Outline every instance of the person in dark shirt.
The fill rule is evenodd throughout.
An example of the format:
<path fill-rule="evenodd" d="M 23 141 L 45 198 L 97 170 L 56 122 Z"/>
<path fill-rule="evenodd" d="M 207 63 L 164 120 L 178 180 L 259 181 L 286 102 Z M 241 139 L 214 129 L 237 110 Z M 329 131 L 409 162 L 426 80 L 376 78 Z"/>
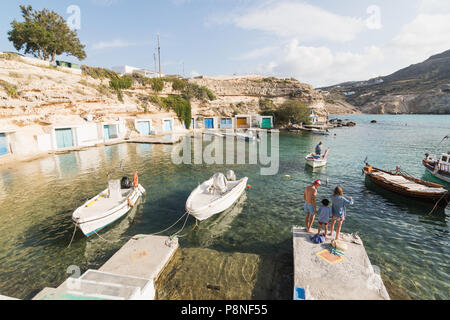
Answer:
<path fill-rule="evenodd" d="M 321 151 L 322 142 L 321 142 L 316 146 L 315 150 L 315 154 L 319 156 L 321 155 L 322 149 Z"/>

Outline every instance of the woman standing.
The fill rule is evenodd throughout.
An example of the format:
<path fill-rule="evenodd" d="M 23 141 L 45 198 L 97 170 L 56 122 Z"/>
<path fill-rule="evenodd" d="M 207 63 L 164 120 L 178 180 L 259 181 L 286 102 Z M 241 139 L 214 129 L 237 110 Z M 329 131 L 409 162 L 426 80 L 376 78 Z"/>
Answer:
<path fill-rule="evenodd" d="M 351 196 L 348 200 L 344 196 L 342 187 L 339 186 L 335 188 L 332 199 L 332 217 L 331 230 L 330 234 L 332 237 L 334 227 L 337 220 L 338 224 L 336 231 L 336 235 L 335 239 L 338 240 L 342 225 L 345 219 L 346 215 L 346 208 L 344 207 L 348 204 L 352 206 L 354 202 Z"/>

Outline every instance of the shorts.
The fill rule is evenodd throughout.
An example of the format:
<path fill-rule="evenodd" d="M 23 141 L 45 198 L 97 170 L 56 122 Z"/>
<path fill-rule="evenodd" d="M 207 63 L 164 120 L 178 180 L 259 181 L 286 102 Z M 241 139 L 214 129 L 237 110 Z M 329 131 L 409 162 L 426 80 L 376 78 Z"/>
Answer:
<path fill-rule="evenodd" d="M 344 221 L 345 219 L 345 215 L 339 216 L 332 215 L 334 216 L 332 216 L 333 218 L 334 219 L 338 221 Z"/>
<path fill-rule="evenodd" d="M 306 214 L 312 214 L 310 215 L 314 214 L 314 206 L 309 204 L 305 204 L 304 206 L 304 210 Z"/>
<path fill-rule="evenodd" d="M 321 225 L 328 226 L 329 224 L 329 222 L 325 223 L 326 222 L 320 222 L 319 220 L 319 225 Z"/>

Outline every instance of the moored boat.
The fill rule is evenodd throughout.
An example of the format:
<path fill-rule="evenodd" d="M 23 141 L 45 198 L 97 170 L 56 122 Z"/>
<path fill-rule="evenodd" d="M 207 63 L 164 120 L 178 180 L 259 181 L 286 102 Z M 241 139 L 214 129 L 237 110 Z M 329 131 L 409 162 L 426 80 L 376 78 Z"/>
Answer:
<path fill-rule="evenodd" d="M 312 153 L 308 155 L 305 157 L 306 163 L 308 165 L 313 168 L 323 167 L 326 166 L 327 162 L 327 158 L 330 148 L 329 148 L 325 151 L 324 155 L 317 155 L 314 153 Z"/>
<path fill-rule="evenodd" d="M 427 202 L 433 203 L 439 206 L 445 206 L 449 203 L 450 197 L 450 192 L 441 185 L 439 184 L 433 183 L 418 179 L 406 174 L 402 173 L 397 169 L 396 172 L 381 170 L 383 169 L 376 168 L 366 163 L 365 167 L 363 168 L 363 172 L 366 178 L 376 185 L 392 192 L 408 197 Z"/>
<path fill-rule="evenodd" d="M 80 228 L 84 234 L 88 237 L 118 220 L 130 211 L 136 204 L 142 195 L 146 192 L 142 185 L 138 184 L 136 177 L 134 185 L 123 183 L 127 180 L 125 178 L 121 180 L 113 180 L 109 181 L 109 187 L 90 200 L 86 201 L 83 205 L 76 209 L 72 215 L 72 219 L 76 226 Z"/>
<path fill-rule="evenodd" d="M 442 153 L 440 157 L 436 157 L 427 153 L 425 154 L 426 158 L 421 162 L 425 167 L 431 174 L 437 178 L 450 183 L 450 150 L 446 153 Z M 446 135 L 441 141 L 438 146 L 445 140 L 450 141 L 450 135 Z"/>
<path fill-rule="evenodd" d="M 426 154 L 426 159 L 423 160 L 422 163 L 425 167 L 433 176 L 449 183 L 450 183 L 450 151 L 446 154 L 442 154 L 440 158 L 437 158 L 432 155 Z"/>
<path fill-rule="evenodd" d="M 214 215 L 224 211 L 231 207 L 240 197 L 246 189 L 248 178 L 246 177 L 239 180 L 235 179 L 234 173 L 229 172 L 228 179 L 221 173 L 217 173 L 210 179 L 204 182 L 193 191 L 186 202 L 186 208 L 187 212 L 198 220 L 201 221 L 205 220 Z"/>
<path fill-rule="evenodd" d="M 322 135 L 329 135 L 331 134 L 327 131 L 329 130 L 321 130 L 313 128 L 312 127 L 311 131 L 313 134 Z"/>

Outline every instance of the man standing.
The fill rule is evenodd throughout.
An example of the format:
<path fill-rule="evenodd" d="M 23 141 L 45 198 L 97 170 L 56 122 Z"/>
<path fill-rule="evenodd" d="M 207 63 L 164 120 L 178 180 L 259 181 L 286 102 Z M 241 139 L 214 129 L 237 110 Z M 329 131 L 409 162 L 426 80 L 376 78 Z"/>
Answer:
<path fill-rule="evenodd" d="M 304 196 L 305 204 L 304 209 L 306 216 L 305 220 L 306 224 L 306 231 L 309 232 L 313 224 L 317 210 L 316 207 L 316 199 L 318 191 L 319 186 L 321 186 L 321 182 L 320 180 L 316 180 L 313 184 L 313 185 L 306 187 L 305 191 L 304 192 Z"/>
<path fill-rule="evenodd" d="M 319 156 L 321 156 L 321 149 L 322 143 L 321 140 L 317 146 L 316 146 L 315 150 L 315 154 Z"/>

